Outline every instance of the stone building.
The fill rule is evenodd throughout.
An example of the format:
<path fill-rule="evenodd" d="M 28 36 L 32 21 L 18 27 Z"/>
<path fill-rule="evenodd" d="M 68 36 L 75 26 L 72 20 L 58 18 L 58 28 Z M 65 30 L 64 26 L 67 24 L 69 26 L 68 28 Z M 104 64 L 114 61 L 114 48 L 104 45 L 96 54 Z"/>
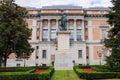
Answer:
<path fill-rule="evenodd" d="M 67 23 L 68 29 L 66 30 L 70 31 L 70 39 L 69 37 L 70 43 L 70 48 L 68 52 L 70 56 L 71 57 L 67 57 L 67 62 L 71 61 L 78 65 L 85 65 L 90 64 L 88 65 L 101 64 L 105 64 L 105 59 L 107 55 L 108 57 L 110 53 L 109 52 L 104 46 L 103 42 L 106 37 L 107 39 L 108 30 L 110 29 L 110 25 L 107 22 L 107 17 L 106 19 L 103 15 L 108 13 L 109 12 L 109 8 L 101 7 L 97 7 L 83 8 L 79 6 L 59 5 L 54 5 L 52 6 L 44 6 L 41 8 L 40 9 L 36 8 L 32 8 L 28 7 L 27 10 L 28 10 L 28 14 L 26 18 L 25 19 L 28 24 L 28 26 L 26 26 L 32 30 L 32 31 L 29 42 L 35 50 L 34 51 L 28 59 L 17 59 L 14 54 L 11 54 L 7 62 L 7 66 L 32 66 L 47 65 L 51 65 L 51 62 L 57 60 L 57 58 L 55 55 L 59 53 L 58 49 L 57 40 L 57 31 L 59 31 L 59 22 L 61 18 L 63 12 L 65 12 L 67 15 Z M 61 57 L 61 61 L 63 61 L 62 59 Z"/>

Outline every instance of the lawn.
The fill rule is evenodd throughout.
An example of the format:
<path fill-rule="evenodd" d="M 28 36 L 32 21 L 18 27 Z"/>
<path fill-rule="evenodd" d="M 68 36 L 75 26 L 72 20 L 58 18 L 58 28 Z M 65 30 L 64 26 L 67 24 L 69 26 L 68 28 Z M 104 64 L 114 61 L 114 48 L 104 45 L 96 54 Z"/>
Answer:
<path fill-rule="evenodd" d="M 73 70 L 56 70 L 53 75 L 52 79 L 50 80 L 81 80 L 79 78 Z"/>

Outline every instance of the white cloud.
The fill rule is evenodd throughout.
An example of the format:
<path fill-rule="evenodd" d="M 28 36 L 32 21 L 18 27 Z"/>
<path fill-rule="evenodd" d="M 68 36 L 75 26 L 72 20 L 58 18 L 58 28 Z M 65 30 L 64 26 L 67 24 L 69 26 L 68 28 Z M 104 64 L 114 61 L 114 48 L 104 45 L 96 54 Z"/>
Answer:
<path fill-rule="evenodd" d="M 85 8 L 89 7 L 100 6 L 106 7 L 111 6 L 113 5 L 111 4 L 110 0 L 15 0 L 17 4 L 19 4 L 21 6 L 28 6 L 32 7 L 41 8 L 43 6 L 58 5 L 72 5 L 81 6 Z"/>

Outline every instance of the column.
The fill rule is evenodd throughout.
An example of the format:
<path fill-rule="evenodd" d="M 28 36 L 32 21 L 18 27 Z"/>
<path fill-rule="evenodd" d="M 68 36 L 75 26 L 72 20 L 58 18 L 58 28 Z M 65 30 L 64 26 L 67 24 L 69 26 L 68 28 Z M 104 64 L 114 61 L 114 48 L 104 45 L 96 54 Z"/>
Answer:
<path fill-rule="evenodd" d="M 40 21 L 40 41 L 42 41 L 42 26 L 43 28 L 42 23 L 42 18 Z"/>
<path fill-rule="evenodd" d="M 74 19 L 74 41 L 77 41 L 77 30 L 76 23 L 76 19 Z"/>
<path fill-rule="evenodd" d="M 89 54 L 90 52 L 89 57 L 89 64 L 92 65 L 94 64 L 94 49 L 93 45 L 88 45 L 89 47 Z"/>
<path fill-rule="evenodd" d="M 56 31 L 60 30 L 59 29 L 58 23 L 59 19 L 56 19 Z"/>
<path fill-rule="evenodd" d="M 69 21 L 69 19 L 67 19 L 67 30 L 71 29 L 70 28 L 68 25 Z"/>
<path fill-rule="evenodd" d="M 88 28 L 88 36 L 89 42 L 92 42 L 93 40 L 93 29 L 90 25 Z"/>
<path fill-rule="evenodd" d="M 85 29 L 84 24 L 84 20 L 82 20 L 82 41 L 85 41 Z"/>
<path fill-rule="evenodd" d="M 48 19 L 48 41 L 50 41 L 50 30 L 51 32 L 50 28 L 51 30 L 50 26 L 51 27 L 50 23 L 50 19 Z"/>
<path fill-rule="evenodd" d="M 86 65 L 87 64 L 86 53 L 86 44 L 84 44 L 83 53 L 84 51 L 83 55 L 84 63 Z"/>

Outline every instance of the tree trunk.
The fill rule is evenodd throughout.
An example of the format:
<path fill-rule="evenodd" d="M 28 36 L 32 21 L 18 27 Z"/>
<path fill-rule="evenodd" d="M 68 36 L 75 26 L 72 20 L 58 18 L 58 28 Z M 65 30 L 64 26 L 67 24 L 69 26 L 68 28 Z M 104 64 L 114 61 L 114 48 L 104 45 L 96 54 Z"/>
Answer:
<path fill-rule="evenodd" d="M 2 67 L 2 62 L 0 60 L 0 67 Z"/>
<path fill-rule="evenodd" d="M 2 63 L 3 63 L 3 67 L 7 67 L 6 66 L 7 59 L 5 58 Z"/>

